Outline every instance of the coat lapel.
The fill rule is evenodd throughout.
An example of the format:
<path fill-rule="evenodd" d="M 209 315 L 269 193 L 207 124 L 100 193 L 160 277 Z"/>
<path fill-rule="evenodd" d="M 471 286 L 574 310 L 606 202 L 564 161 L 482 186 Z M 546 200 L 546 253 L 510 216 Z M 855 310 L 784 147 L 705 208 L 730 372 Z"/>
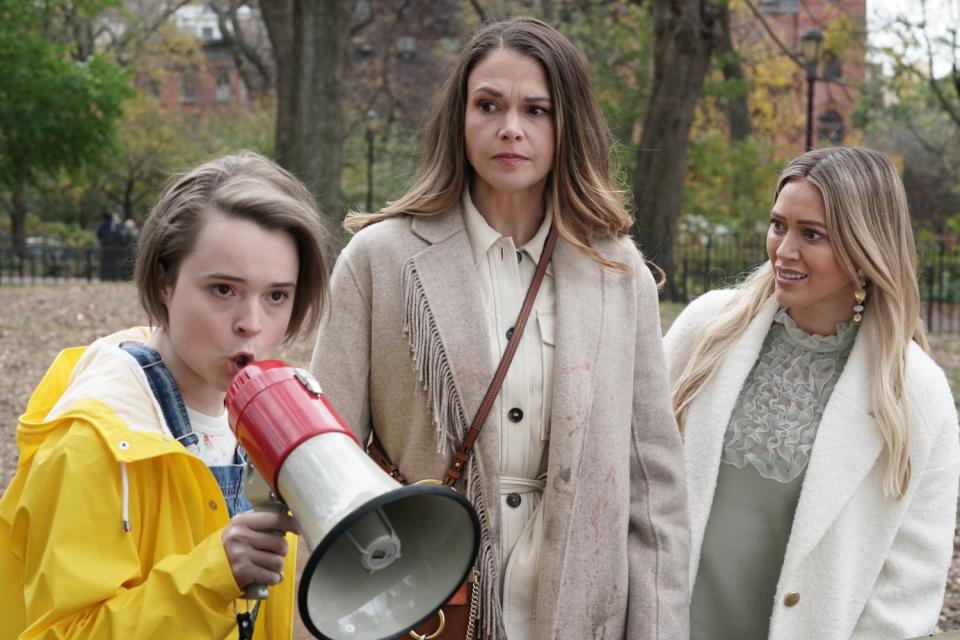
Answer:
<path fill-rule="evenodd" d="M 688 480 L 688 504 L 690 519 L 691 541 L 690 586 L 694 586 L 705 528 L 710 514 L 715 491 L 725 431 L 744 383 L 755 363 L 779 305 L 772 297 L 762 308 L 743 333 L 723 357 L 721 364 L 710 383 L 703 388 L 690 407 L 684 421 L 684 454 Z"/>
<path fill-rule="evenodd" d="M 495 372 L 496 366 L 491 357 L 479 280 L 472 252 L 459 207 L 455 207 L 450 212 L 436 216 L 413 218 L 411 231 L 431 244 L 411 258 L 429 306 L 430 315 L 437 329 L 462 407 L 464 434 L 476 414 Z M 486 496 L 486 521 L 489 532 L 499 532 L 499 492 L 500 438 L 499 421 L 488 418 L 476 443 L 472 464 L 477 464 L 483 479 L 482 493 Z M 491 543 L 499 549 L 499 535 L 491 535 Z M 455 451 L 447 451 L 451 460 Z"/>
<path fill-rule="evenodd" d="M 872 327 L 866 323 L 860 330 L 848 360 L 823 413 L 804 480 L 784 561 L 784 571 L 789 570 L 807 556 L 830 528 L 851 496 L 876 463 L 883 445 L 878 426 L 871 414 L 868 399 L 872 397 L 870 382 L 872 362 L 869 345 L 878 343 L 868 333 Z"/>
<path fill-rule="evenodd" d="M 414 218 L 411 229 L 414 233 L 431 243 L 427 248 L 413 256 L 412 260 L 429 305 L 431 316 L 436 326 L 449 362 L 465 414 L 466 426 L 470 423 L 477 411 L 494 373 L 496 364 L 491 359 L 480 287 L 469 241 L 458 207 L 448 213 L 438 216 Z M 481 433 L 479 441 L 486 453 L 495 453 L 495 457 L 486 459 L 499 461 L 499 435 L 496 421 L 489 421 Z M 495 442 L 496 448 L 488 447 Z"/>
<path fill-rule="evenodd" d="M 580 462 L 593 402 L 594 374 L 604 320 L 604 274 L 601 266 L 561 238 L 557 243 L 552 261 L 555 278 L 557 317 L 551 427 L 549 449 L 549 471 L 543 501 L 545 532 L 540 563 L 541 569 L 536 606 L 538 620 L 536 637 L 554 637 L 562 573 L 579 482 Z"/>

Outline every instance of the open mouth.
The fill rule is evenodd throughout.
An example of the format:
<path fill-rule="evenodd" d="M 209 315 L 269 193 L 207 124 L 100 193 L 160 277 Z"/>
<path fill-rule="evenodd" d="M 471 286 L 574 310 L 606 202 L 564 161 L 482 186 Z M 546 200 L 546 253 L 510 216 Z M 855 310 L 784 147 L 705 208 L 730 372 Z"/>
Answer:
<path fill-rule="evenodd" d="M 790 272 L 778 271 L 777 275 L 782 279 L 790 281 L 798 281 L 808 278 L 807 274 L 796 272 Z"/>
<path fill-rule="evenodd" d="M 245 353 L 241 353 L 234 356 L 233 361 L 238 368 L 242 368 L 254 360 L 252 354 Z"/>

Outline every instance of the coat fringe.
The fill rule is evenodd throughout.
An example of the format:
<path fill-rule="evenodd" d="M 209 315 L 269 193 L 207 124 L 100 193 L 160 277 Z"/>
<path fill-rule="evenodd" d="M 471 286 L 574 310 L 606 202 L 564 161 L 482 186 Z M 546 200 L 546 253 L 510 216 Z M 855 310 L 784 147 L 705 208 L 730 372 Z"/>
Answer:
<path fill-rule="evenodd" d="M 479 573 L 480 593 L 479 629 L 482 640 L 506 640 L 500 595 L 497 554 L 491 539 L 487 510 L 483 494 L 480 467 L 476 460 L 471 460 L 467 496 L 476 510 L 481 527 L 481 536 L 476 565 Z"/>
<path fill-rule="evenodd" d="M 459 446 L 466 434 L 468 424 L 446 353 L 413 260 L 409 260 L 403 267 L 402 278 L 404 318 L 403 331 L 407 334 L 418 378 L 427 393 L 436 430 L 437 452 L 442 455 L 451 455 Z M 484 494 L 481 470 L 482 465 L 475 457 L 470 461 L 466 494 L 476 511 L 481 525 L 481 536 L 476 566 L 479 572 L 480 592 L 479 630 L 482 640 L 501 640 L 506 638 L 503 622 L 499 583 L 497 554 L 490 532 L 488 511 Z"/>
<path fill-rule="evenodd" d="M 452 454 L 463 440 L 467 430 L 467 424 L 448 359 L 414 263 L 411 259 L 404 266 L 402 277 L 404 316 L 403 321 L 403 331 L 407 334 L 419 380 L 428 394 L 431 411 L 436 429 L 437 451 L 440 455 Z"/>

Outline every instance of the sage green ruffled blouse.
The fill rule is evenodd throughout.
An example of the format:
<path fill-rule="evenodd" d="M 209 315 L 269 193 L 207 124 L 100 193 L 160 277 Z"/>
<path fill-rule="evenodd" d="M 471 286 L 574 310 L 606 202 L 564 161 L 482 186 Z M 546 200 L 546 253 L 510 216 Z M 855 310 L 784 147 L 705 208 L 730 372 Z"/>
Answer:
<path fill-rule="evenodd" d="M 838 324 L 836 334 L 829 336 L 810 335 L 799 329 L 782 307 L 775 317 L 756 362 L 744 384 L 726 430 L 714 501 L 705 531 L 691 607 L 691 640 L 766 640 L 780 572 L 803 479 L 824 409 L 848 358 L 858 326 L 851 322 Z"/>

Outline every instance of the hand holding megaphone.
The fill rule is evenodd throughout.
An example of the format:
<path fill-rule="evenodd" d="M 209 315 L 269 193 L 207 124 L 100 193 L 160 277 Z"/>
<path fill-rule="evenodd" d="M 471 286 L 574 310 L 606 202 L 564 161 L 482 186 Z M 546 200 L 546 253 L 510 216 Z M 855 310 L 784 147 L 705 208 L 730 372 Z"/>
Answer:
<path fill-rule="evenodd" d="M 236 375 L 228 391 L 226 401 L 230 425 L 250 459 L 276 499 L 290 507 L 311 552 L 299 586 L 298 604 L 306 628 L 317 637 L 333 640 L 386 640 L 404 633 L 431 617 L 456 591 L 471 570 L 479 543 L 479 520 L 467 499 L 448 487 L 425 484 L 404 487 L 376 466 L 323 394 L 318 382 L 307 372 L 276 360 L 250 363 Z"/>
<path fill-rule="evenodd" d="M 237 584 L 245 590 L 245 599 L 265 599 L 267 595 L 266 585 L 275 585 L 283 579 L 282 571 L 285 557 L 289 551 L 287 542 L 283 535 L 286 531 L 300 532 L 295 519 L 286 513 L 286 507 L 281 511 L 275 510 L 250 511 L 235 515 L 222 533 L 221 538 L 227 558 Z"/>

